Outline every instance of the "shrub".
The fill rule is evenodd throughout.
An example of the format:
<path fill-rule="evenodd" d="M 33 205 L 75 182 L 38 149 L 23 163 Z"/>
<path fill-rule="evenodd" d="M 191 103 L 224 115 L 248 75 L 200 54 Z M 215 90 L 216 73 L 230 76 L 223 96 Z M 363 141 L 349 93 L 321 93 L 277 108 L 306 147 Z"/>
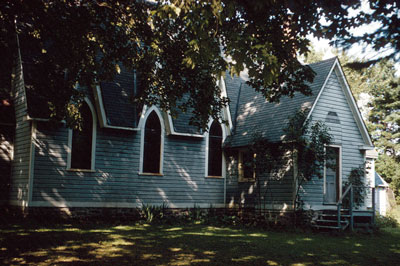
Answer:
<path fill-rule="evenodd" d="M 343 191 L 345 191 L 350 184 L 353 186 L 353 199 L 354 207 L 359 207 L 363 205 L 365 201 L 365 198 L 367 194 L 367 185 L 364 180 L 365 180 L 365 171 L 364 166 L 360 166 L 357 168 L 353 168 L 351 171 L 347 181 L 344 182 L 344 187 Z M 343 206 L 348 208 L 349 204 L 349 196 L 347 196 L 343 201 Z"/>
<path fill-rule="evenodd" d="M 164 222 L 166 217 L 167 217 L 167 213 L 166 213 L 168 208 L 167 204 L 163 203 L 163 204 L 159 206 L 151 205 L 146 205 L 144 204 L 140 210 L 140 215 L 143 220 L 147 223 L 162 222 Z"/>
<path fill-rule="evenodd" d="M 396 219 L 390 215 L 384 216 L 378 214 L 376 217 L 376 225 L 381 228 L 384 227 L 388 227 L 395 228 L 399 225 Z"/>

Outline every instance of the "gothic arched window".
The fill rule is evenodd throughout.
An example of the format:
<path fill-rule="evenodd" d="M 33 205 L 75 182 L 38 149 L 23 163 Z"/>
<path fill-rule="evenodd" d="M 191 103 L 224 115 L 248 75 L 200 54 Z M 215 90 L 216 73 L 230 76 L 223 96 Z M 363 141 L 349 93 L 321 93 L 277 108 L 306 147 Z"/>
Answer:
<path fill-rule="evenodd" d="M 211 126 L 210 128 L 208 140 L 208 176 L 222 176 L 222 144 L 223 138 L 221 125 L 216 121 L 214 121 Z"/>
<path fill-rule="evenodd" d="M 144 130 L 143 163 L 143 173 L 160 173 L 161 155 L 161 137 L 162 131 L 160 121 L 155 111 L 152 111 L 148 117 L 145 126 Z"/>

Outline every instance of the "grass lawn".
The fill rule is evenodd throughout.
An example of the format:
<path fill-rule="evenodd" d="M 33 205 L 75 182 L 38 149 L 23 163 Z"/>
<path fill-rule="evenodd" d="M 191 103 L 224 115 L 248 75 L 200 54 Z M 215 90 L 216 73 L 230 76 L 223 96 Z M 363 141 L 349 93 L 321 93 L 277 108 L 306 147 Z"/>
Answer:
<path fill-rule="evenodd" d="M 164 225 L 72 225 L 68 224 L 46 225 L 39 225 L 26 222 L 21 222 L 0 225 L 0 265 L 373 265 L 400 265 L 400 229 L 384 229 L 373 235 L 365 234 L 341 235 L 289 232 L 266 231 L 260 229 L 238 228 L 223 228 L 201 225 L 168 226 Z"/>

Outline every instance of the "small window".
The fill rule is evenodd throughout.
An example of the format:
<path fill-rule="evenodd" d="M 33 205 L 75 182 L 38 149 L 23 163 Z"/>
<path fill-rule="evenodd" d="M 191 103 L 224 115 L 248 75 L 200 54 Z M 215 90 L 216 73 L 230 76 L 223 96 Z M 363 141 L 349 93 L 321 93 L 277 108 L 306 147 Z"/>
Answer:
<path fill-rule="evenodd" d="M 92 156 L 93 134 L 93 120 L 92 113 L 87 103 L 84 102 L 80 108 L 80 112 L 82 119 L 80 124 L 80 128 L 72 130 L 71 158 L 70 164 L 70 168 L 75 169 L 92 169 Z"/>
<path fill-rule="evenodd" d="M 338 124 L 340 124 L 340 120 L 336 112 L 330 111 L 329 111 L 325 119 L 325 122 L 333 123 Z"/>
<path fill-rule="evenodd" d="M 239 182 L 251 182 L 255 180 L 254 162 L 255 154 L 252 153 L 248 151 L 240 151 L 239 154 L 239 165 L 238 163 Z"/>
<path fill-rule="evenodd" d="M 161 125 L 158 116 L 155 111 L 152 111 L 148 117 L 145 125 L 144 138 L 143 164 L 143 173 L 153 173 L 160 174 L 161 150 Z"/>
<path fill-rule="evenodd" d="M 214 121 L 211 126 L 210 129 L 208 143 L 208 176 L 218 176 L 218 177 L 222 176 L 222 142 L 223 138 L 222 133 L 222 129 L 220 125 L 217 121 Z"/>

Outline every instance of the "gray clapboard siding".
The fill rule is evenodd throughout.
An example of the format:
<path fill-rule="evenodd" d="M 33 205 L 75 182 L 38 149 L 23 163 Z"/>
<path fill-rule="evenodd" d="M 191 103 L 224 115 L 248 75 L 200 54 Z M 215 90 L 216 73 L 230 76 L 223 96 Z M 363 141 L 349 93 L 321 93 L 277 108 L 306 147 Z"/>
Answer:
<path fill-rule="evenodd" d="M 33 201 L 64 202 L 105 202 L 160 204 L 166 202 L 170 204 L 183 204 L 189 206 L 196 204 L 223 204 L 223 179 L 204 178 L 205 139 L 177 138 L 171 138 L 165 135 L 164 152 L 163 176 L 139 175 L 140 151 L 140 132 L 128 132 L 98 128 L 97 132 L 95 166 L 95 172 L 79 172 L 67 171 L 67 153 L 68 129 L 61 127 L 57 129 L 50 129 L 43 123 L 38 123 L 35 162 L 35 173 L 33 195 Z"/>
<path fill-rule="evenodd" d="M 345 182 L 351 170 L 358 167 L 364 163 L 364 157 L 358 147 L 364 144 L 361 133 L 357 125 L 338 78 L 335 72 L 333 71 L 319 100 L 318 101 L 312 114 L 313 121 L 319 120 L 324 121 L 329 111 L 333 111 L 336 112 L 340 120 L 340 124 L 330 123 L 325 124 L 331 128 L 330 132 L 334 138 L 333 143 L 341 146 L 342 150 L 342 182 Z M 303 184 L 300 191 L 302 200 L 311 206 L 321 205 L 323 201 L 323 179 L 314 178 L 313 180 Z"/>
<path fill-rule="evenodd" d="M 11 184 L 10 199 L 12 204 L 20 205 L 29 201 L 29 170 L 31 146 L 31 123 L 23 118 L 27 115 L 26 99 L 21 61 L 18 57 L 14 71 L 16 77 L 13 81 L 14 100 L 13 98 L 15 112 L 16 124 L 14 146 L 14 156 L 12 164 L 11 177 Z"/>
<path fill-rule="evenodd" d="M 231 157 L 231 160 L 228 169 L 229 169 L 227 177 L 226 194 L 226 203 L 232 206 L 236 206 L 253 207 L 258 204 L 259 196 L 261 201 L 261 205 L 271 209 L 278 208 L 276 209 L 281 209 L 283 205 L 292 205 L 292 199 L 293 195 L 292 191 L 293 181 L 293 173 L 292 168 L 288 170 L 281 179 L 275 179 L 273 176 L 265 175 L 261 177 L 259 182 L 260 186 L 260 191 L 258 188 L 256 182 L 238 182 L 238 155 L 236 154 Z"/>

